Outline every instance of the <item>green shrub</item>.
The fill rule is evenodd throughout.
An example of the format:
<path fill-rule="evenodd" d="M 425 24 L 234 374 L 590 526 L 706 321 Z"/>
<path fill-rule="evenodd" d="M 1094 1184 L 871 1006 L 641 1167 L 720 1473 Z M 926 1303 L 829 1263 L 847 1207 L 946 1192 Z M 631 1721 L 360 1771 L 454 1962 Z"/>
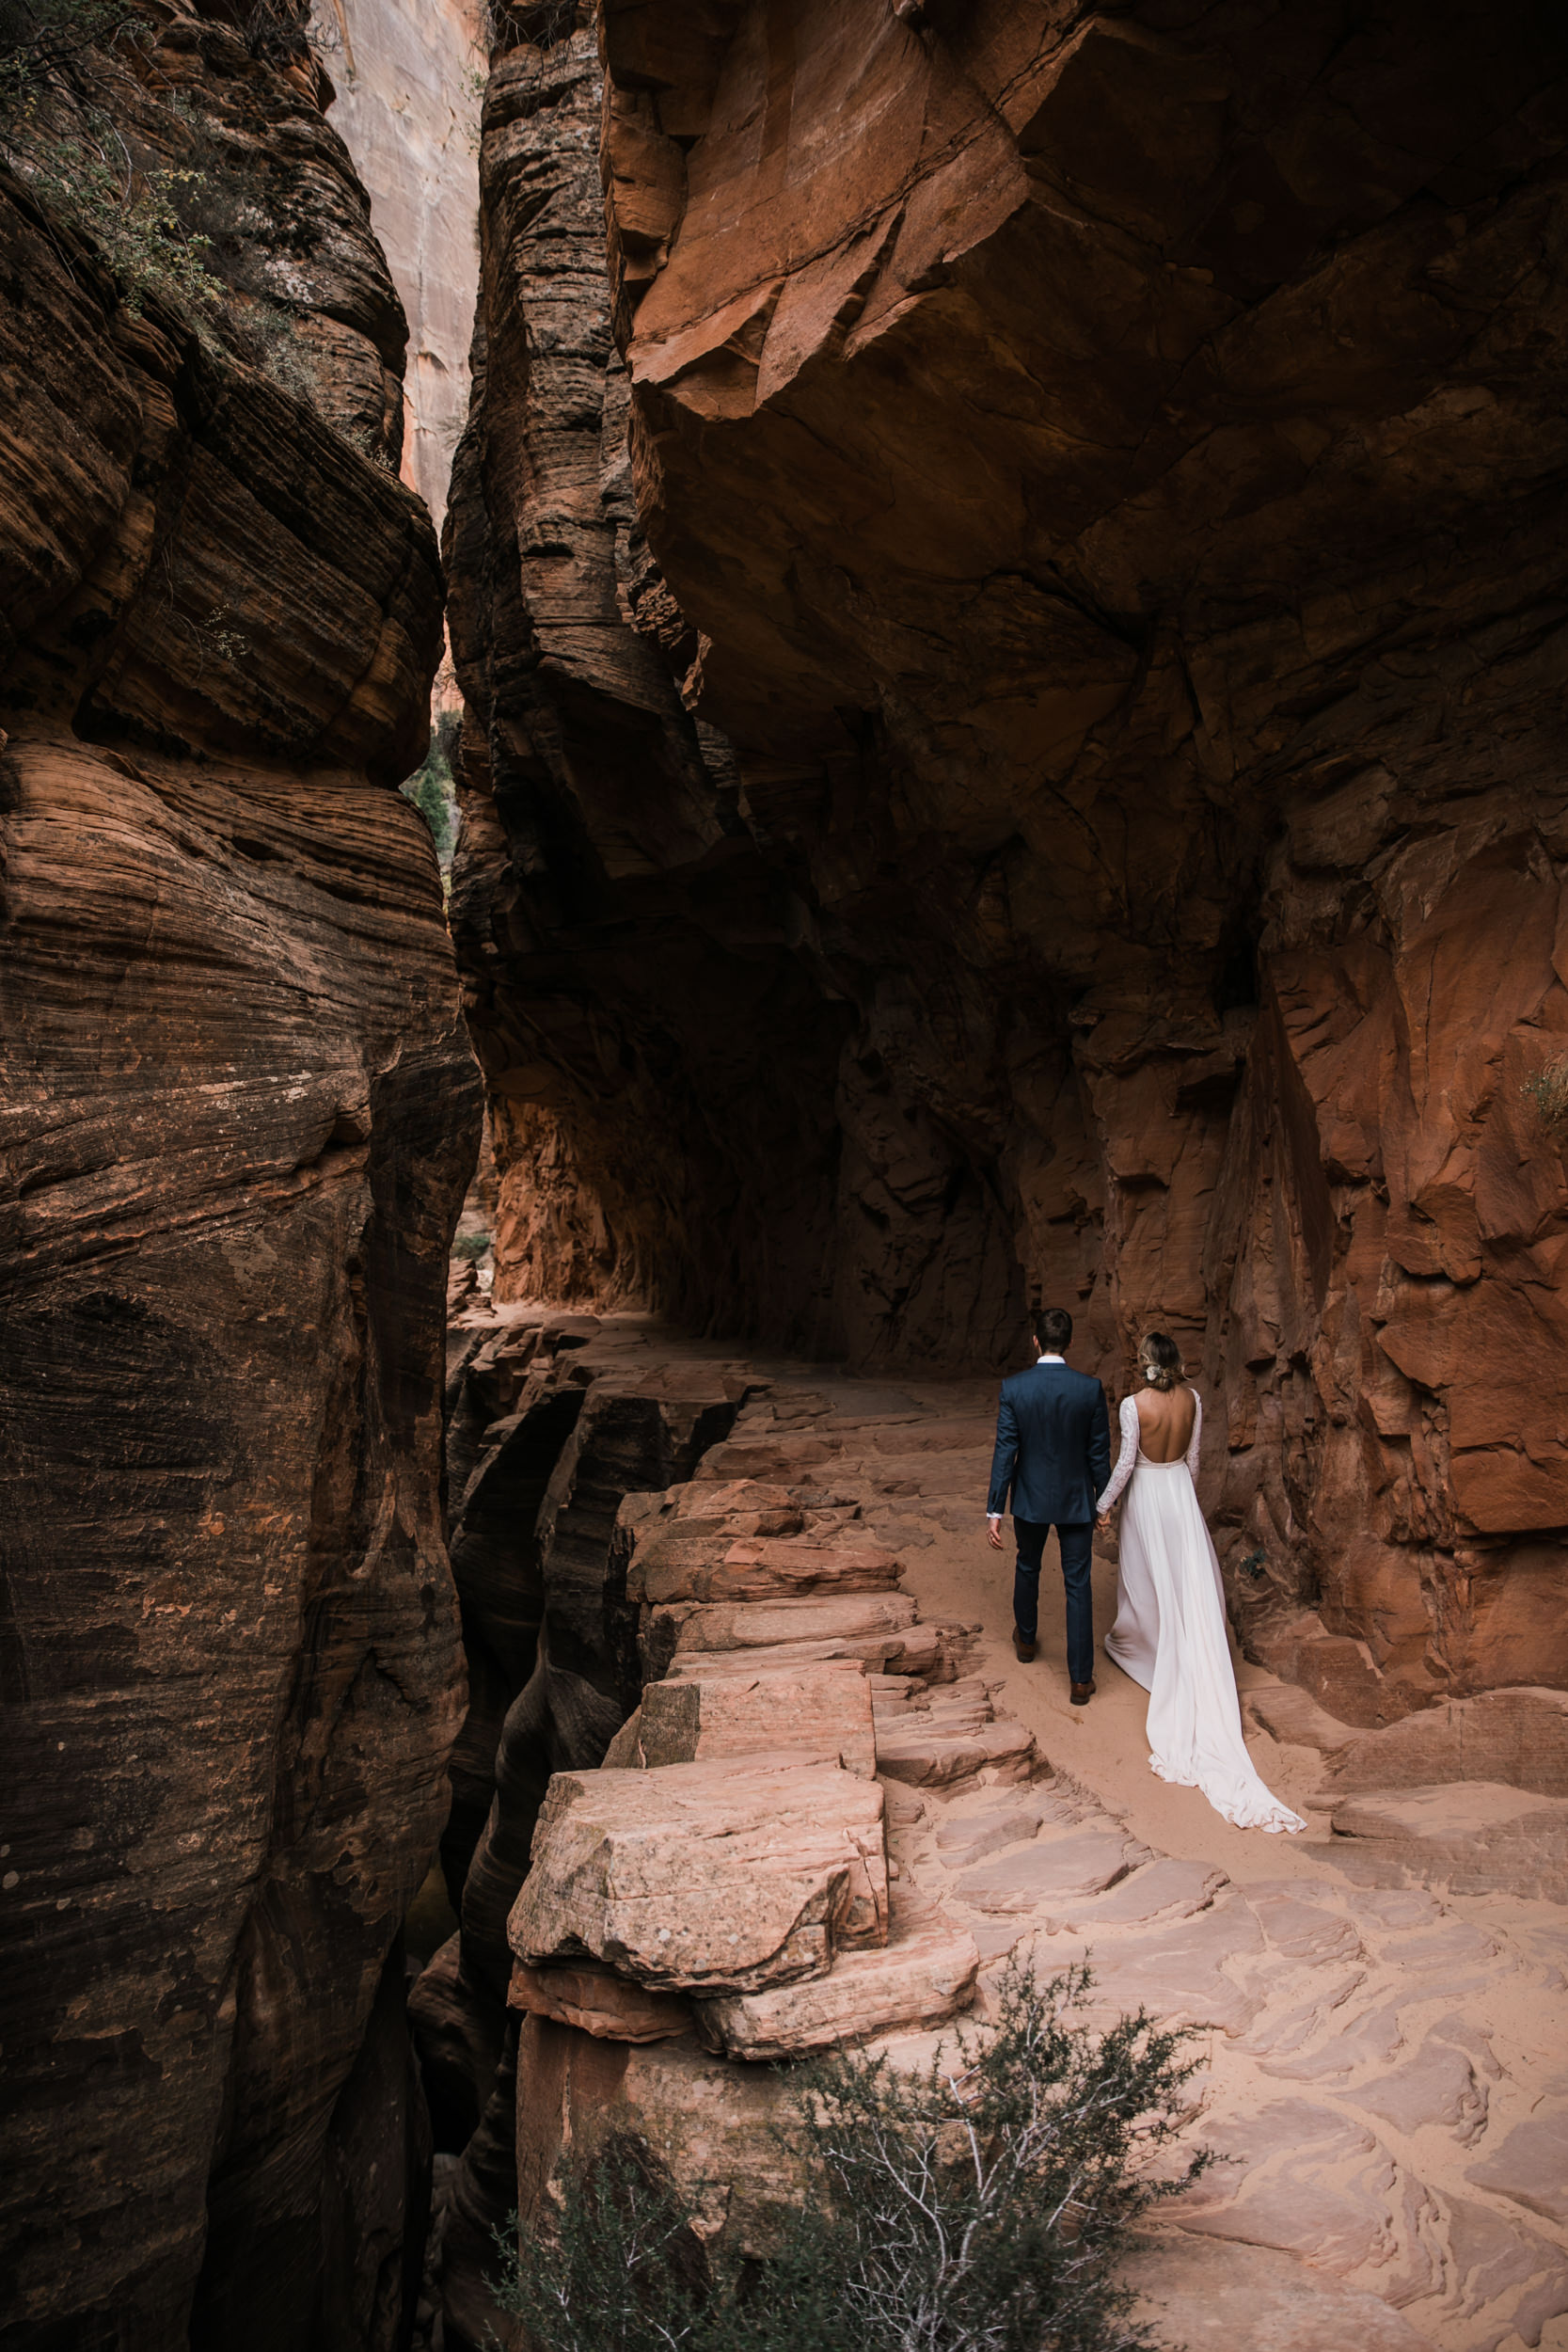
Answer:
<path fill-rule="evenodd" d="M 476 1261 L 483 1256 L 492 1247 L 492 1236 L 487 1233 L 458 1234 L 452 1245 L 451 1255 L 460 1260 Z"/>
<path fill-rule="evenodd" d="M 108 111 L 103 68 L 112 50 L 145 44 L 149 27 L 108 0 L 0 0 L 0 154 L 57 218 L 78 229 L 96 246 L 115 277 L 128 308 L 139 310 L 150 298 L 198 314 L 216 302 L 220 290 L 205 267 L 210 240 L 189 230 L 181 216 L 201 174 L 134 151 Z"/>
<path fill-rule="evenodd" d="M 1132 2229 L 1153 2202 L 1190 2185 L 1209 2158 L 1172 2153 L 1193 2062 L 1180 2055 L 1188 2035 L 1157 2031 L 1142 2011 L 1098 2034 L 1077 2018 L 1091 1979 L 1078 1968 L 1039 1987 L 1032 1968 L 1010 1964 L 1000 1984 L 998 2023 L 989 2031 L 960 2031 L 922 2074 L 901 2074 L 884 2058 L 840 2054 L 792 2070 L 788 2146 L 806 2189 L 765 2264 L 710 2263 L 689 2207 L 643 2142 L 621 2134 L 568 2162 L 556 2178 L 553 2217 L 509 2242 L 496 2299 L 549 2352 L 1130 2352 L 1152 2345 L 1115 2272 Z"/>
<path fill-rule="evenodd" d="M 400 787 L 401 792 L 418 808 L 431 833 L 442 876 L 450 876 L 460 822 L 453 778 L 452 763 L 460 724 L 457 712 L 441 712 L 433 730 L 430 749 L 421 767 Z"/>

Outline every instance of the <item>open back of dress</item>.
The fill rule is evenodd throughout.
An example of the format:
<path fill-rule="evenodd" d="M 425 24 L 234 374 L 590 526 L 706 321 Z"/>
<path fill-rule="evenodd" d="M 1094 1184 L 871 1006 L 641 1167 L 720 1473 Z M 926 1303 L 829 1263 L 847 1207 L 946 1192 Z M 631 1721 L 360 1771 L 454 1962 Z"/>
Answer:
<path fill-rule="evenodd" d="M 1165 1781 L 1197 1788 L 1224 1817 L 1240 1826 L 1296 1832 L 1305 1820 L 1275 1798 L 1256 1771 L 1245 1747 L 1227 1638 L 1223 1585 L 1217 1557 L 1196 1497 L 1194 1480 L 1201 1434 L 1201 1401 L 1195 1392 L 1194 1432 L 1185 1456 L 1161 1465 L 1141 1454 L 1136 1400 L 1130 1397 L 1121 1406 L 1122 1452 L 1101 1507 L 1107 1509 L 1125 1486 L 1119 1534 L 1118 1613 L 1103 1646 L 1116 1663 L 1150 1693 L 1147 1724 L 1151 1769 Z"/>

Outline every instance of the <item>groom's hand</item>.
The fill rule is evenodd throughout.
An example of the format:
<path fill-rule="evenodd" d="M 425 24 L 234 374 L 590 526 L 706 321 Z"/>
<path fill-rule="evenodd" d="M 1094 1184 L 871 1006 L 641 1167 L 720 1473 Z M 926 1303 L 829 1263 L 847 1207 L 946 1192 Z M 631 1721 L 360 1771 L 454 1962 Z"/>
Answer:
<path fill-rule="evenodd" d="M 988 1516 L 987 1537 L 989 1545 L 993 1549 L 1000 1549 L 1004 1548 L 1001 1515 Z"/>
<path fill-rule="evenodd" d="M 1097 1517 L 1096 1525 L 1098 1532 L 1104 1535 L 1109 1535 L 1113 1530 L 1113 1518 L 1111 1512 L 1107 1511 L 1101 1513 Z"/>

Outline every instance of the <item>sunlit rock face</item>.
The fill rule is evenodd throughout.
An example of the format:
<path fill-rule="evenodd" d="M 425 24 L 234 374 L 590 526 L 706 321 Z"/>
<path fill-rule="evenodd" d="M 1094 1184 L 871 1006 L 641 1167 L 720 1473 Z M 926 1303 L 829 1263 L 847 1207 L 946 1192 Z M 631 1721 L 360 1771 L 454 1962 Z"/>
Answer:
<path fill-rule="evenodd" d="M 439 1835 L 463 1683 L 439 1508 L 442 1319 L 448 1239 L 474 1152 L 476 1104 L 429 835 L 394 786 L 420 756 L 439 633 L 439 573 L 428 517 L 382 453 L 155 301 L 133 313 L 93 254 L 3 180 L 0 748 L 5 1262 L 0 1282 L 0 1545 L 6 1566 L 8 2054 L 6 2344 L 161 2352 L 171 2346 L 396 2345 L 411 2306 L 428 2147 L 403 2022 L 400 1920 Z M 249 262 L 308 291 L 355 370 L 378 386 L 403 327 L 349 158 L 309 98 L 225 27 L 161 11 L 147 82 L 185 93 L 170 138 L 253 130 Z M 321 234 L 302 262 L 268 196 L 305 174 Z"/>
<path fill-rule="evenodd" d="M 594 276 L 595 53 L 587 33 L 509 53 L 492 77 L 483 160 L 485 374 L 452 541 L 472 719 L 469 863 L 454 901 L 482 1057 L 517 1123 L 519 1282 L 607 1296 L 631 1284 L 677 1311 L 874 1360 L 1005 1362 L 1028 1295 L 1074 1310 L 1082 1359 L 1125 1386 L 1141 1327 L 1175 1330 L 1210 1401 L 1204 1484 L 1246 1640 L 1357 1724 L 1494 1683 L 1568 1680 L 1560 1591 L 1568 1474 L 1557 1406 L 1568 1180 L 1523 1086 L 1563 1044 L 1562 527 L 1561 24 L 1555 12 L 1398 9 L 1357 30 L 1328 7 L 1191 15 L 858 1 L 686 8 L 607 0 L 602 24 L 608 305 Z"/>
<path fill-rule="evenodd" d="M 484 65 L 479 0 L 445 0 L 434 8 L 412 0 L 317 0 L 311 26 L 333 84 L 328 119 L 345 143 L 370 199 L 372 222 L 409 323 L 409 343 L 404 387 L 406 408 L 403 475 L 422 497 L 439 533 L 454 449 L 465 421 L 477 273 L 477 170 L 478 86 Z"/>

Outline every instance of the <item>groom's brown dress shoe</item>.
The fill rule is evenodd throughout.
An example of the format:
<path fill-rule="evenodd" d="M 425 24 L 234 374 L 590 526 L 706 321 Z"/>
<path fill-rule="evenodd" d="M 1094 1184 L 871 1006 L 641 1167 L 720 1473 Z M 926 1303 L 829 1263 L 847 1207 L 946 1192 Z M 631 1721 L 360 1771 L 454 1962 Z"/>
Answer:
<path fill-rule="evenodd" d="M 1016 1656 L 1021 1662 L 1033 1662 L 1037 1654 L 1037 1645 L 1033 1642 L 1026 1641 L 1015 1626 L 1013 1638 Z"/>
<path fill-rule="evenodd" d="M 1092 1678 L 1086 1682 L 1070 1684 L 1070 1703 L 1076 1706 L 1085 1706 L 1095 1693 L 1096 1684 Z"/>

